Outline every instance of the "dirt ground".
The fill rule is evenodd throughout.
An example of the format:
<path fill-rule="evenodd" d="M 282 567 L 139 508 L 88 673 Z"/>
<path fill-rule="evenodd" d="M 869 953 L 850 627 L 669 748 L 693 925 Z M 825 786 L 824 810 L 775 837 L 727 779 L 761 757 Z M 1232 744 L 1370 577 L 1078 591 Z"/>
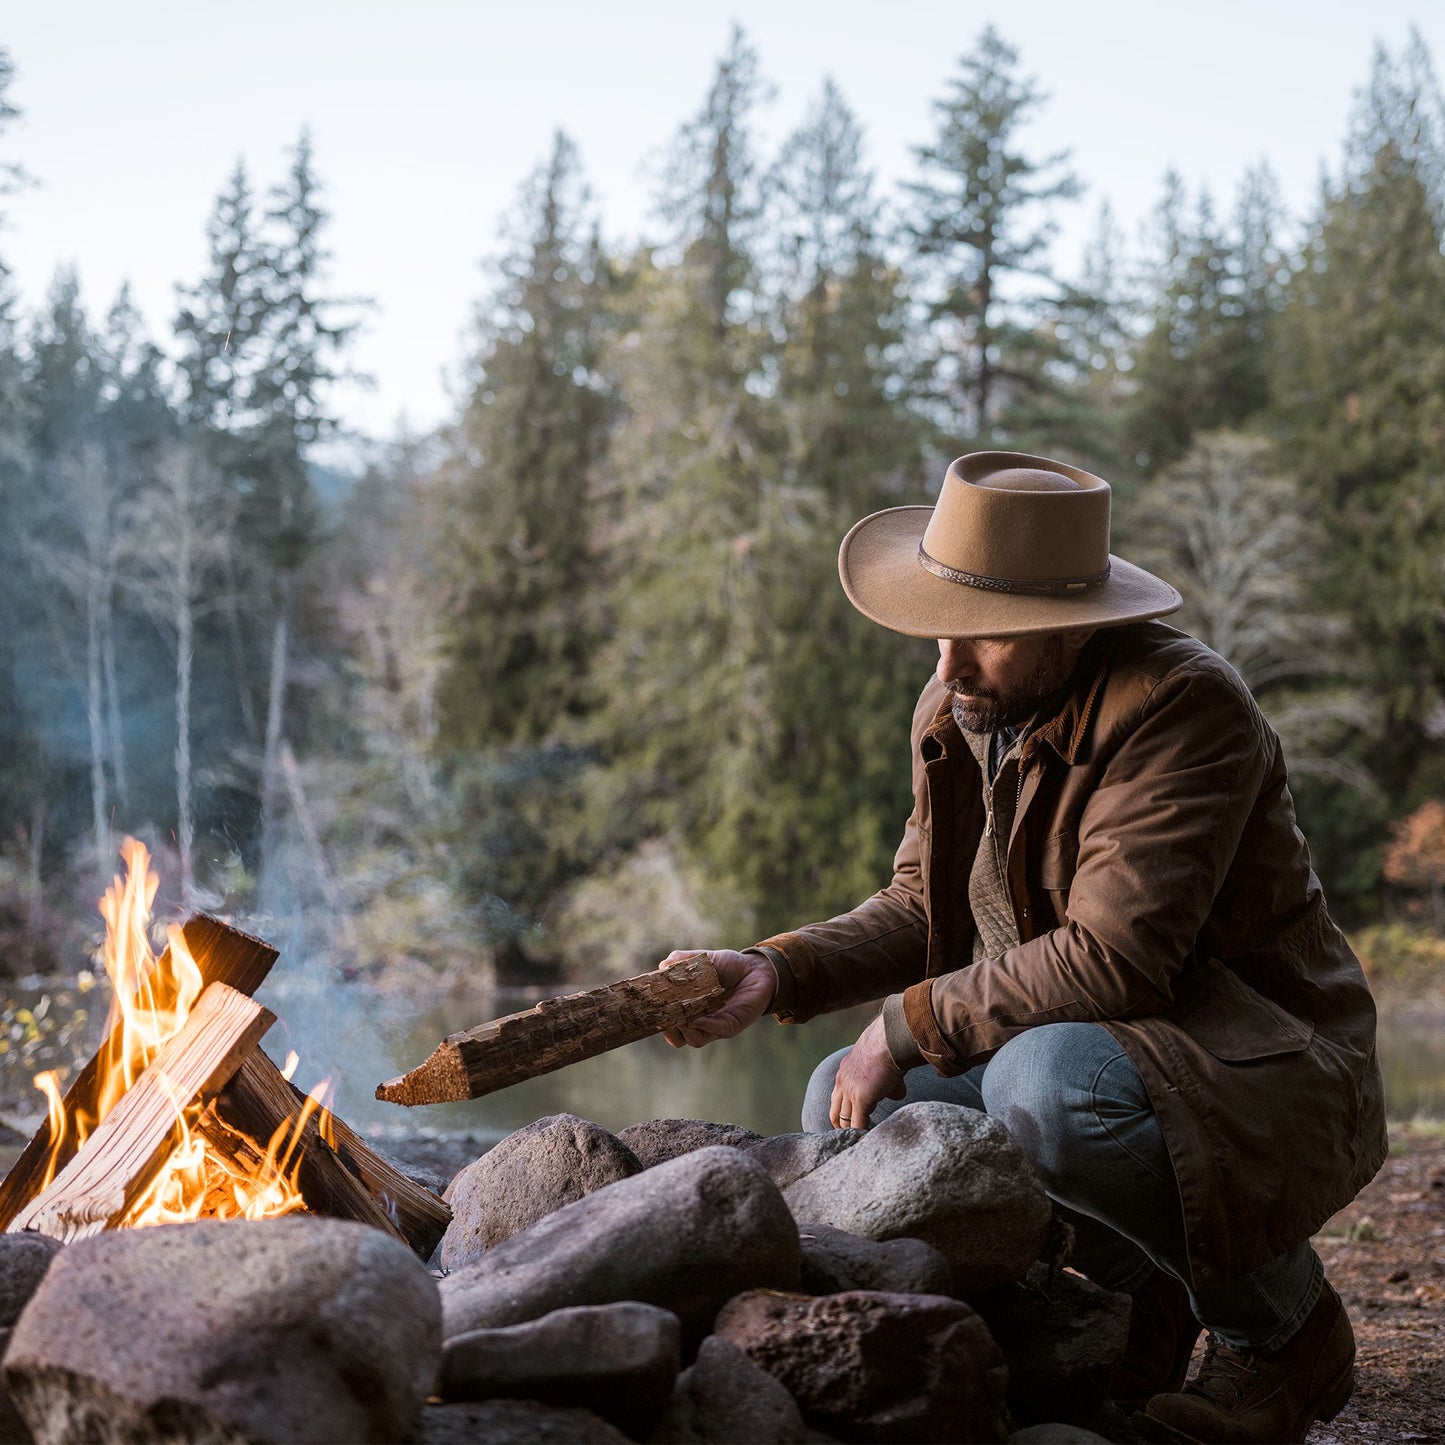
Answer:
<path fill-rule="evenodd" d="M 1445 1442 L 1445 1133 L 1437 1129 L 1391 1128 L 1392 1152 L 1378 1176 L 1348 1208 L 1332 1219 L 1314 1242 L 1328 1274 L 1348 1308 L 1357 1338 L 1357 1370 L 1354 1397 L 1333 1422 L 1316 1426 L 1309 1435 L 1310 1445 L 1381 1445 L 1385 1442 Z"/>

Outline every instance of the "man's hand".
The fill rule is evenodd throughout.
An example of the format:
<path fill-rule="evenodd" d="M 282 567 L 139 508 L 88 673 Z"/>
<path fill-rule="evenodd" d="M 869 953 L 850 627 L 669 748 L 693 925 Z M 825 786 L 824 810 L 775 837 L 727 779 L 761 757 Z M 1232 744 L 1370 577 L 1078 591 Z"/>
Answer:
<path fill-rule="evenodd" d="M 878 1015 L 865 1029 L 839 1067 L 831 1100 L 830 1119 L 835 1128 L 868 1128 L 872 1110 L 884 1098 L 901 1099 L 906 1093 L 904 1077 L 894 1063 L 887 1049 L 882 1016 Z"/>
<path fill-rule="evenodd" d="M 727 999 L 719 1009 L 680 1028 L 663 1031 L 667 1042 L 674 1047 L 700 1047 L 717 1039 L 733 1037 L 759 1019 L 772 1003 L 777 983 L 773 968 L 764 957 L 730 950 L 673 950 L 658 966 L 664 969 L 704 952 L 715 968 L 720 982 L 728 992 Z"/>

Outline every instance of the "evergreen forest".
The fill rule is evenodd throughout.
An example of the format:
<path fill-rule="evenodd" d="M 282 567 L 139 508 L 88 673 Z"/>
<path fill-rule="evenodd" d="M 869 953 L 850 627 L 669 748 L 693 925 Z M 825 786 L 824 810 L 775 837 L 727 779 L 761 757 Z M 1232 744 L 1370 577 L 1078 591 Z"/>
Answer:
<path fill-rule="evenodd" d="M 1111 480 L 1115 550 L 1172 580 L 1187 600 L 1176 619 L 1239 669 L 1285 742 L 1299 814 L 1335 912 L 1356 936 L 1445 951 L 1445 106 L 1423 41 L 1364 58 L 1351 118 L 1305 214 L 1288 214 L 1266 164 L 1221 197 L 1168 174 L 1146 236 L 1125 237 L 1066 156 L 1033 153 L 1025 135 L 1048 98 L 1022 55 L 991 28 L 958 61 L 917 144 L 915 180 L 886 194 L 865 165 L 863 125 L 831 82 L 780 146 L 759 143 L 764 61 L 737 31 L 669 151 L 646 244 L 610 244 L 575 142 L 560 132 L 527 181 L 487 263 L 459 413 L 440 432 L 375 445 L 361 476 L 321 464 L 343 427 L 333 398 L 366 306 L 329 283 L 325 161 L 303 132 L 272 178 L 218 174 L 204 274 L 178 280 L 171 330 L 150 337 L 126 291 L 93 315 L 72 272 L 58 272 L 42 309 L 24 312 L 0 266 L 0 970 L 10 977 L 74 973 L 99 932 L 94 903 L 130 833 L 158 856 L 166 916 L 204 908 L 294 941 L 334 979 L 415 989 L 457 974 L 515 983 L 605 979 L 645 970 L 673 946 L 735 946 L 851 906 L 885 883 L 909 804 L 908 719 L 937 653 L 855 615 L 836 581 L 838 540 L 867 511 L 932 500 L 953 456 L 998 447 L 1058 456 Z M 1053 252 L 1057 225 L 1092 206 L 1097 230 L 1077 274 L 1062 274 Z M 0 129 L 12 121 L 13 58 L 0 49 Z"/>

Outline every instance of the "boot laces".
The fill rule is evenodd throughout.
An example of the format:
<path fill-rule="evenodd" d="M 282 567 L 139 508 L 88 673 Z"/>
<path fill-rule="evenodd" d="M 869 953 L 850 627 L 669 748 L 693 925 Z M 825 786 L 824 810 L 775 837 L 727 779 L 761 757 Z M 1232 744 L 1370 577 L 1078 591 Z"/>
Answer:
<path fill-rule="evenodd" d="M 1219 1340 L 1211 1333 L 1207 1340 L 1205 1354 L 1197 1377 L 1185 1389 L 1221 1404 L 1236 1403 L 1248 1394 L 1262 1372 L 1262 1364 L 1257 1356 L 1235 1350 Z"/>

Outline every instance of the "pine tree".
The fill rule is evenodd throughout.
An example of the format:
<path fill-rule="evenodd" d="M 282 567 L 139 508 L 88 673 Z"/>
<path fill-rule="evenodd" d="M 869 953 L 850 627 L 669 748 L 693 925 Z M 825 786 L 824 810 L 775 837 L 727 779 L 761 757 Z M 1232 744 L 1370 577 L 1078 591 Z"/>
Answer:
<path fill-rule="evenodd" d="M 340 359 L 358 322 L 336 317 L 339 309 L 357 305 L 324 294 L 327 253 L 320 240 L 329 215 L 321 206 L 308 133 L 302 130 L 285 182 L 273 188 L 266 218 L 271 229 L 261 254 L 256 333 L 257 368 L 248 395 L 254 421 L 248 433 L 239 524 L 250 548 L 270 576 L 271 639 L 261 785 L 261 826 L 263 842 L 278 803 L 292 654 L 297 575 L 320 541 L 318 508 L 307 460 L 312 446 L 336 433 L 338 424 L 330 408 L 332 386 L 345 375 Z"/>
<path fill-rule="evenodd" d="M 1034 160 L 1021 147 L 1020 132 L 1046 97 L 1018 72 L 1019 55 L 990 25 L 935 105 L 938 129 L 934 142 L 916 151 L 925 179 L 907 186 L 913 205 L 906 229 L 928 285 L 927 313 L 943 422 L 959 441 L 955 449 L 1047 445 L 1060 440 L 1051 414 L 1068 386 L 1069 356 L 1057 333 L 1061 320 L 1086 302 L 1054 278 L 1046 263 L 1056 203 L 1076 198 L 1081 188 L 1062 153 Z"/>
<path fill-rule="evenodd" d="M 743 888 L 765 930 L 840 910 L 870 892 L 887 873 L 907 799 L 906 757 L 899 743 L 931 649 L 905 644 L 859 616 L 843 595 L 836 572 L 837 543 L 852 524 L 870 510 L 926 497 L 923 450 L 906 342 L 907 300 L 902 276 L 885 256 L 880 213 L 862 157 L 862 131 L 831 80 L 799 129 L 786 143 L 769 181 L 768 233 L 779 239 L 776 327 L 783 340 L 775 359 L 779 477 L 751 548 L 757 598 L 766 618 L 758 638 L 762 664 L 753 704 L 769 716 L 744 785 L 721 799 L 710 857 L 714 867 Z M 840 697 L 840 674 L 851 680 Z"/>
<path fill-rule="evenodd" d="M 242 441 L 253 422 L 251 395 L 263 308 L 261 244 L 255 234 L 254 203 L 244 166 L 238 162 L 207 223 L 208 271 L 195 288 L 179 288 L 181 303 L 174 327 L 182 349 L 177 365 L 184 387 L 183 412 L 186 422 L 205 431 L 214 460 L 230 472 L 238 469 L 244 446 Z"/>
<path fill-rule="evenodd" d="M 747 295 L 757 278 L 751 244 L 761 207 L 751 129 L 754 112 L 769 93 L 760 76 L 757 52 L 735 24 L 727 52 L 719 62 L 703 108 L 681 130 L 674 143 L 659 205 L 660 214 L 673 228 L 683 250 L 683 271 L 694 303 L 710 321 L 714 341 L 725 347 L 731 326 L 741 318 Z"/>
<path fill-rule="evenodd" d="M 1415 50 L 1398 62 L 1382 51 L 1358 109 L 1342 175 L 1326 184 L 1282 317 L 1277 396 L 1287 450 L 1326 533 L 1326 561 L 1319 582 L 1325 602 L 1349 598 L 1349 616 L 1369 683 L 1383 710 L 1386 729 L 1375 751 L 1379 774 L 1398 811 L 1445 782 L 1428 724 L 1445 691 L 1445 632 L 1439 601 L 1445 588 L 1445 308 L 1445 256 L 1442 251 L 1440 96 Z"/>
<path fill-rule="evenodd" d="M 615 580 L 616 624 L 597 677 L 605 707 L 599 726 L 616 779 L 629 791 L 611 810 L 632 834 L 667 831 L 691 849 L 705 850 L 733 799 L 750 784 L 750 762 L 764 748 L 771 723 L 762 678 L 770 638 L 769 599 L 758 578 L 758 534 L 784 506 L 776 453 L 758 383 L 771 340 L 758 315 L 758 274 L 748 235 L 758 204 L 749 130 L 761 90 L 753 50 L 736 32 L 698 115 L 680 134 L 668 182 L 666 210 L 679 228 L 667 253 L 638 258 L 630 278 L 636 324 L 626 327 L 611 355 L 624 414 L 612 456 L 617 488 L 610 551 Z"/>
<path fill-rule="evenodd" d="M 1134 464 L 1147 476 L 1181 459 L 1188 450 L 1196 432 L 1241 427 L 1260 415 L 1268 404 L 1273 328 L 1283 304 L 1284 260 L 1277 240 L 1283 216 L 1277 185 L 1267 167 L 1250 172 L 1243 181 L 1230 227 L 1218 224 L 1207 192 L 1200 195 L 1194 217 L 1186 216 L 1188 201 L 1181 178 L 1170 173 L 1156 219 L 1159 251 L 1152 280 L 1147 329 L 1132 361 L 1132 392 L 1124 406 L 1124 434 Z"/>
<path fill-rule="evenodd" d="M 595 502 L 606 454 L 612 405 L 600 368 L 609 325 L 610 263 L 587 222 L 587 200 L 574 144 L 559 132 L 549 160 L 526 184 L 515 242 L 501 263 L 498 289 L 479 319 L 480 341 L 467 408 L 451 437 L 442 475 L 453 506 L 438 565 L 453 599 L 447 675 L 442 688 L 443 736 L 448 745 L 474 748 L 508 742 L 540 742 L 573 726 L 594 701 L 588 669 L 607 622 L 598 580 Z"/>
<path fill-rule="evenodd" d="M 98 344 L 81 303 L 78 280 L 72 271 L 59 272 L 31 335 L 27 381 L 32 407 L 31 449 L 35 494 L 28 506 L 25 553 L 31 580 L 48 618 L 48 631 L 82 696 L 88 746 L 90 822 L 96 864 L 109 855 L 109 813 L 115 764 L 108 756 L 111 740 L 107 727 L 105 640 L 110 632 L 117 577 L 115 544 L 121 493 L 101 443 L 99 413 L 103 382 Z"/>
<path fill-rule="evenodd" d="M 181 416 L 209 460 L 239 497 L 247 485 L 251 439 L 257 423 L 250 393 L 259 368 L 265 273 L 263 247 L 256 231 L 253 196 L 244 166 L 238 161 L 207 222 L 208 266 L 196 287 L 178 288 L 181 302 L 173 328 L 181 348 L 176 367 L 182 384 Z M 238 548 L 223 582 L 221 598 L 230 676 L 244 737 L 255 745 L 261 736 L 256 697 L 256 678 L 264 675 L 264 646 L 249 635 L 248 623 L 257 619 L 251 574 L 267 575 L 261 560 L 248 557 Z"/>
<path fill-rule="evenodd" d="M 27 383 L 32 408 L 31 447 L 41 461 L 52 460 L 96 435 L 103 381 L 98 344 L 80 300 L 79 280 L 72 270 L 62 269 L 53 280 L 45 306 L 32 331 Z"/>
<path fill-rule="evenodd" d="M 1054 397 L 1049 432 L 1067 440 L 1069 449 L 1090 469 L 1111 479 L 1118 493 L 1127 494 L 1133 470 L 1123 424 L 1126 399 L 1130 391 L 1135 338 L 1133 328 L 1137 302 L 1126 273 L 1124 242 L 1107 201 L 1099 206 L 1095 231 L 1085 249 L 1079 283 L 1069 291 L 1055 333 L 1069 360 L 1061 372 L 1068 382 Z"/>
<path fill-rule="evenodd" d="M 37 882 L 45 817 L 60 783 L 46 766 L 41 727 L 36 722 L 32 663 L 39 635 L 38 599 L 25 547 L 28 514 L 34 498 L 33 465 L 30 442 L 34 424 L 14 293 L 5 259 L 0 254 L 0 512 L 8 521 L 0 530 L 0 606 L 8 623 L 0 634 L 0 831 L 9 838 L 24 834 L 31 848 L 32 875 Z M 15 69 L 8 51 L 0 46 L 0 136 L 21 113 L 8 96 Z M 21 178 L 20 168 L 12 162 L 0 162 L 0 199 L 10 193 Z"/>
<path fill-rule="evenodd" d="M 307 135 L 302 132 L 284 182 L 273 188 L 260 226 L 245 172 L 238 164 L 208 224 L 210 259 L 201 284 L 185 292 L 176 327 L 183 349 L 179 367 L 186 386 L 184 415 L 202 433 L 206 455 L 237 501 L 237 548 L 222 590 L 241 715 L 263 751 L 260 786 L 262 833 L 279 800 L 279 770 L 286 726 L 297 580 L 320 541 L 319 517 L 307 459 L 312 446 L 335 431 L 330 388 L 344 373 L 341 359 L 356 322 L 337 315 L 351 304 L 325 294 L 326 253 L 320 241 L 326 224 Z M 266 677 L 264 722 L 252 694 L 253 678 Z"/>

